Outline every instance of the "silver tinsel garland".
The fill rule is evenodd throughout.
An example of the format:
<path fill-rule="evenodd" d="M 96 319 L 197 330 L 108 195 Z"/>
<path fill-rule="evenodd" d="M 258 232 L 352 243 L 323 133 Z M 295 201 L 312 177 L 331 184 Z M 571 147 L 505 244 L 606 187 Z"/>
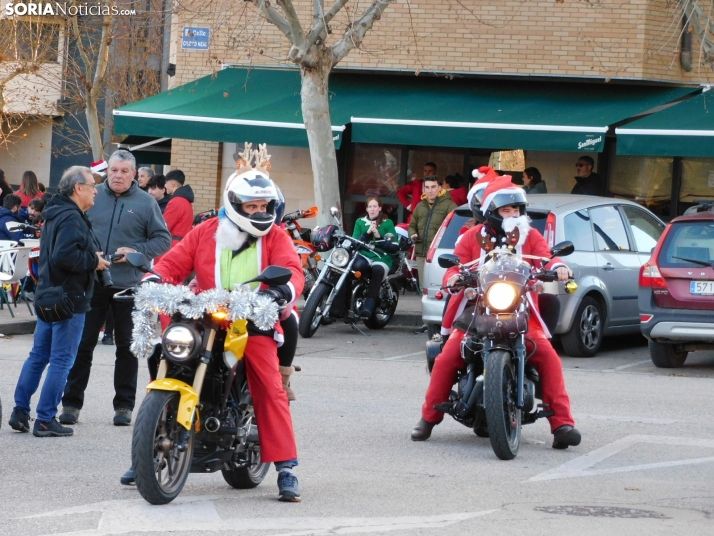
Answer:
<path fill-rule="evenodd" d="M 252 291 L 247 285 L 239 286 L 233 291 L 222 289 L 212 289 L 196 295 L 186 286 L 179 286 L 151 283 L 145 283 L 139 287 L 135 295 L 135 306 L 132 314 L 133 328 L 131 350 L 138 358 L 148 358 L 154 350 L 151 341 L 154 337 L 154 314 L 172 315 L 177 312 L 188 318 L 196 319 L 223 309 L 228 310 L 228 318 L 231 322 L 241 319 L 249 319 L 261 330 L 271 330 L 279 319 L 279 307 L 271 297 L 258 294 L 258 290 Z"/>

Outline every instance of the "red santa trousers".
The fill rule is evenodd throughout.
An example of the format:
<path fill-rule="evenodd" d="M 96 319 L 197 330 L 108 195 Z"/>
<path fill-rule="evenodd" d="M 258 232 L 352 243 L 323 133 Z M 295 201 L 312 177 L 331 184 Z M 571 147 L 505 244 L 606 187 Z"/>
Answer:
<path fill-rule="evenodd" d="M 570 409 L 570 403 L 566 388 L 560 359 L 547 338 L 540 329 L 535 329 L 531 327 L 527 336 L 537 344 L 537 352 L 527 361 L 539 372 L 544 404 L 548 404 L 548 409 L 554 410 L 554 415 L 548 418 L 552 432 L 561 426 L 568 425 L 574 426 L 574 421 Z M 460 344 L 466 333 L 455 329 L 445 344 L 441 354 L 436 358 L 422 409 L 422 417 L 427 421 L 434 424 L 442 421 L 444 413 L 434 409 L 434 405 L 440 404 L 448 400 L 451 389 L 455 382 L 457 373 L 466 365 L 461 355 Z M 532 352 L 532 346 L 528 342 L 527 350 Z"/>
<path fill-rule="evenodd" d="M 250 335 L 245 351 L 246 366 L 249 388 L 253 401 L 260 438 L 261 462 L 275 462 L 291 460 L 297 458 L 297 451 L 288 399 L 282 385 L 282 380 L 278 367 L 277 346 L 275 340 L 266 336 Z"/>

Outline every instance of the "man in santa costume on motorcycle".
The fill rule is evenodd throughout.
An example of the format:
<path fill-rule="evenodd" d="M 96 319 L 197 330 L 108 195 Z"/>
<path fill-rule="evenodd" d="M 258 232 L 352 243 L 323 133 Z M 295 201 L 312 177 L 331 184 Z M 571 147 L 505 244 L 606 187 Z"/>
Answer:
<path fill-rule="evenodd" d="M 289 311 L 303 290 L 304 278 L 299 258 L 289 237 L 275 223 L 275 208 L 278 198 L 276 187 L 268 176 L 269 164 L 265 146 L 250 154 L 250 147 L 246 144 L 246 150 L 237 164 L 238 170 L 228 179 L 223 195 L 223 206 L 217 217 L 206 221 L 193 229 L 157 263 L 153 270 L 167 283 L 180 284 L 194 271 L 199 292 L 218 287 L 232 290 L 234 286 L 255 277 L 269 265 L 278 265 L 289 269 L 293 273 L 290 282 L 286 285 L 268 288 L 261 284 L 261 291 L 273 297 L 276 301 L 287 304 L 285 311 Z M 248 381 L 260 430 L 261 458 L 263 462 L 274 462 L 278 473 L 279 500 L 294 502 L 300 501 L 298 482 L 292 469 L 298 465 L 296 444 L 287 394 L 283 388 L 277 353 L 278 343 L 282 341 L 280 330 L 262 331 L 249 322 L 249 337 L 245 352 Z M 254 156 L 259 162 L 254 169 L 248 164 Z"/>
<path fill-rule="evenodd" d="M 531 228 L 525 211 L 527 204 L 525 194 L 521 188 L 511 183 L 511 176 L 503 176 L 490 181 L 483 193 L 483 201 L 480 208 L 486 221 L 472 228 L 458 239 L 454 252 L 462 264 L 478 259 L 481 263 L 486 262 L 486 253 L 497 247 L 511 247 L 519 254 L 550 257 L 550 250 L 545 240 L 536 229 Z M 532 311 L 529 321 L 528 338 L 537 344 L 537 349 L 527 362 L 535 367 L 541 378 L 543 401 L 554 414 L 548 418 L 554 438 L 552 448 L 563 449 L 578 445 L 581 439 L 580 433 L 575 429 L 560 359 L 548 340 L 550 334 L 538 312 L 534 292 L 529 292 L 528 298 L 531 303 Z M 452 329 L 452 324 L 465 309 L 467 301 L 462 291 L 451 297 L 443 318 L 442 333 L 448 335 L 448 339 L 435 361 L 422 410 L 422 417 L 410 435 L 413 441 L 424 441 L 430 437 L 433 427 L 441 422 L 444 414 L 433 407 L 447 401 L 458 372 L 465 366 L 460 347 L 465 333 L 457 329 Z M 561 282 L 573 277 L 571 271 L 559 258 L 548 261 L 545 268 L 556 271 Z M 443 285 L 450 288 L 460 279 L 458 267 L 448 268 L 443 279 Z M 508 243 L 507 232 L 512 239 L 518 236 L 516 243 Z M 527 259 L 532 264 L 540 265 L 543 261 Z M 519 233 L 512 233 L 516 227 Z M 471 202 L 472 210 L 476 203 Z"/>

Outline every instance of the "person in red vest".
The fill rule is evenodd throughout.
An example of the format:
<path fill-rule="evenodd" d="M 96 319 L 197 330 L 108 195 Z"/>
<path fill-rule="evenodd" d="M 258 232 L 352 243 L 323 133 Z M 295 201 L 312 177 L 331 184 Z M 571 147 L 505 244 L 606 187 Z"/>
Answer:
<path fill-rule="evenodd" d="M 420 201 L 423 194 L 423 179 L 415 179 L 398 189 L 397 196 L 402 205 L 411 213 Z M 432 176 L 436 176 L 437 172 L 437 165 L 431 161 L 424 164 L 423 177 Z"/>
<path fill-rule="evenodd" d="M 445 178 L 445 181 L 448 187 L 447 191 L 454 203 L 458 206 L 460 206 L 467 203 L 467 194 L 468 190 L 466 186 L 461 184 L 462 182 L 462 176 L 458 175 L 450 175 Z"/>
<path fill-rule="evenodd" d="M 191 230 L 193 226 L 193 210 L 194 194 L 190 186 L 185 184 L 185 174 L 179 169 L 170 171 L 166 175 L 165 191 L 172 196 L 163 214 L 172 239 L 172 248 L 176 246 Z"/>

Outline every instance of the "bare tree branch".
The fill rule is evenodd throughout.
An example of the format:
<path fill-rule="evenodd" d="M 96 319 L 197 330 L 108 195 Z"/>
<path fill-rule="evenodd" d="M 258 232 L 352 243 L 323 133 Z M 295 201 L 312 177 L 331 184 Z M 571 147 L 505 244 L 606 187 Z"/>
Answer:
<path fill-rule="evenodd" d="M 315 24 L 308 35 L 307 38 L 308 45 L 311 46 L 317 43 L 318 38 L 322 37 L 324 42 L 324 34 L 327 30 L 327 27 L 335 16 L 346 4 L 350 0 L 336 0 L 335 2 L 328 12 L 318 20 L 316 20 Z"/>
<path fill-rule="evenodd" d="M 287 37 L 292 40 L 291 28 L 287 21 L 280 14 L 276 9 L 272 7 L 268 1 L 264 0 L 255 0 L 256 4 L 268 20 L 273 24 Z"/>
<path fill-rule="evenodd" d="M 333 66 L 337 64 L 354 48 L 360 47 L 365 35 L 372 27 L 375 21 L 380 19 L 383 12 L 394 0 L 374 0 L 372 4 L 359 19 L 348 28 L 341 40 L 332 47 L 333 59 Z"/>

